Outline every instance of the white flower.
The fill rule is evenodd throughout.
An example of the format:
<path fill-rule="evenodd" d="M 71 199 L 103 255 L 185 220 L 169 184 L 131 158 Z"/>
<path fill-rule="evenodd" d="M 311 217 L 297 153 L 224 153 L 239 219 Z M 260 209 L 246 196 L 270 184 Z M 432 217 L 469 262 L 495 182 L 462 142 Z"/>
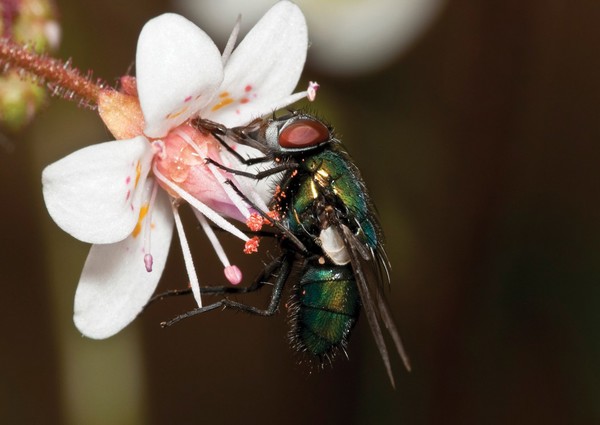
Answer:
<path fill-rule="evenodd" d="M 231 266 L 206 221 L 205 217 L 245 241 L 249 238 L 218 214 L 224 214 L 240 219 L 249 217 L 248 207 L 223 183 L 226 177 L 217 167 L 204 165 L 206 156 L 223 162 L 217 140 L 189 125 L 189 120 L 199 115 L 230 127 L 243 124 L 306 96 L 306 92 L 290 95 L 297 83 L 304 64 L 307 47 L 307 32 L 304 18 L 298 7 L 283 0 L 271 8 L 233 52 L 234 36 L 222 56 L 210 38 L 192 23 L 179 15 L 165 14 L 147 22 L 140 35 L 136 55 L 138 101 L 134 80 L 125 78 L 124 92 L 106 90 L 100 96 L 99 113 L 117 140 L 86 147 L 48 166 L 42 176 L 44 198 L 50 215 L 61 228 L 76 238 L 93 244 L 83 270 L 75 296 L 74 321 L 80 332 L 91 338 L 106 338 L 120 331 L 136 317 L 154 292 L 164 268 L 175 222 L 178 231 L 191 284 L 197 303 L 201 305 L 199 285 L 176 206 L 183 201 L 190 204 L 224 264 L 227 278 L 234 284 L 242 278 L 238 269 Z"/>
<path fill-rule="evenodd" d="M 311 45 L 309 61 L 327 72 L 335 74 L 355 74 L 376 70 L 391 62 L 410 46 L 417 37 L 426 29 L 443 5 L 445 0 L 354 0 L 350 1 L 328 0 L 295 0 L 307 16 L 311 38 Z M 242 2 L 238 0 L 222 0 L 218 1 L 206 0 L 174 0 L 175 5 L 186 14 L 195 18 L 215 35 L 223 35 L 222 30 L 239 12 L 251 22 L 274 0 L 257 0 Z"/>

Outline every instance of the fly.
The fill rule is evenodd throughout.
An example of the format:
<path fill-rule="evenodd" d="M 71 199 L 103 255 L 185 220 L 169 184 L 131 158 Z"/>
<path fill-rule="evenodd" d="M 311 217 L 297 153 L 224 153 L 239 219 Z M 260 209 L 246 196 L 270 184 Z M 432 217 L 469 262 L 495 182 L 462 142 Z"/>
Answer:
<path fill-rule="evenodd" d="M 267 309 L 260 309 L 225 298 L 212 304 L 185 313 L 162 325 L 168 326 L 186 318 L 221 307 L 227 307 L 265 316 L 273 315 L 278 308 L 284 286 L 291 278 L 292 267 L 298 263 L 301 275 L 293 285 L 289 319 L 291 326 L 289 337 L 294 348 L 322 359 L 331 359 L 339 350 L 345 353 L 349 337 L 361 309 L 364 311 L 390 380 L 394 384 L 389 354 L 383 335 L 381 324 L 388 330 L 395 348 L 409 371 L 410 363 L 382 292 L 382 285 L 389 282 L 389 264 L 383 245 L 381 230 L 363 180 L 358 169 L 330 128 L 314 116 L 301 112 L 293 112 L 289 115 L 255 120 L 245 127 L 229 128 L 204 120 L 194 122 L 200 128 L 210 132 L 243 164 L 275 163 L 273 167 L 257 173 L 252 173 L 229 168 L 208 159 L 213 164 L 233 174 L 259 180 L 277 175 L 277 189 L 268 207 L 279 215 L 277 221 L 266 211 L 261 211 L 230 181 L 234 190 L 276 228 L 282 254 L 265 268 L 249 288 L 202 288 L 203 293 L 236 293 L 253 291 L 274 279 L 271 298 Z M 264 156 L 245 159 L 227 144 L 227 139 L 258 149 Z"/>

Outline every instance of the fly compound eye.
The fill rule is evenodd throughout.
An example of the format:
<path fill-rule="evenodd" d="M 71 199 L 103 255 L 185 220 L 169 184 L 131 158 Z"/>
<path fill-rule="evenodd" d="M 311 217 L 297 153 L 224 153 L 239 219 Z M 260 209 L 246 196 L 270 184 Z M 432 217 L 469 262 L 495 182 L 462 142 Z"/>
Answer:
<path fill-rule="evenodd" d="M 306 119 L 300 119 L 285 127 L 279 134 L 279 145 L 284 148 L 306 148 L 318 145 L 329 140 L 330 134 L 328 127 L 318 121 Z"/>

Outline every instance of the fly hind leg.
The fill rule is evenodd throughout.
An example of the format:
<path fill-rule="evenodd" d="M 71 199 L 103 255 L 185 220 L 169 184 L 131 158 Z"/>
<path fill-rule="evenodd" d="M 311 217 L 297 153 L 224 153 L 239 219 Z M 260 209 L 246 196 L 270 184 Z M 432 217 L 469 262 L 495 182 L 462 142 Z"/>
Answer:
<path fill-rule="evenodd" d="M 258 277 L 250 288 L 254 286 L 263 286 L 271 277 L 276 276 L 269 304 L 266 309 L 262 309 L 225 298 L 209 305 L 189 311 L 161 324 L 162 328 L 171 326 L 180 321 L 218 308 L 228 308 L 248 313 L 263 316 L 270 316 L 275 313 L 280 303 L 283 287 L 290 274 L 293 262 L 293 258 L 289 255 L 285 255 L 273 261 Z"/>
<path fill-rule="evenodd" d="M 267 279 L 274 274 L 275 270 L 280 266 L 283 256 L 280 256 L 267 265 L 263 271 L 258 275 L 251 285 L 246 287 L 230 286 L 204 286 L 200 287 L 200 293 L 203 294 L 214 295 L 250 293 L 260 289 L 266 284 L 265 278 Z M 145 309 L 152 303 L 176 296 L 186 296 L 192 294 L 192 288 L 186 288 L 184 289 L 173 289 L 154 295 L 146 305 Z"/>

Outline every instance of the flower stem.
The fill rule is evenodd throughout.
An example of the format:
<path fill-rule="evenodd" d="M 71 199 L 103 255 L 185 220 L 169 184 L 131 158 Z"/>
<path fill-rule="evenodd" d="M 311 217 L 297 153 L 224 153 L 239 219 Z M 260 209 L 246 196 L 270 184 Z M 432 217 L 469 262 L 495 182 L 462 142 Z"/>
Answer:
<path fill-rule="evenodd" d="M 18 69 L 22 74 L 23 78 L 28 77 L 41 86 L 47 85 L 53 95 L 58 95 L 70 100 L 78 100 L 81 105 L 93 108 L 97 107 L 99 92 L 105 88 L 105 84 L 100 80 L 93 81 L 91 71 L 84 76 L 79 70 L 71 67 L 69 61 L 65 62 L 45 55 L 37 53 L 27 47 L 7 39 L 0 39 L 0 66 L 4 65 L 4 71 L 11 69 Z"/>

